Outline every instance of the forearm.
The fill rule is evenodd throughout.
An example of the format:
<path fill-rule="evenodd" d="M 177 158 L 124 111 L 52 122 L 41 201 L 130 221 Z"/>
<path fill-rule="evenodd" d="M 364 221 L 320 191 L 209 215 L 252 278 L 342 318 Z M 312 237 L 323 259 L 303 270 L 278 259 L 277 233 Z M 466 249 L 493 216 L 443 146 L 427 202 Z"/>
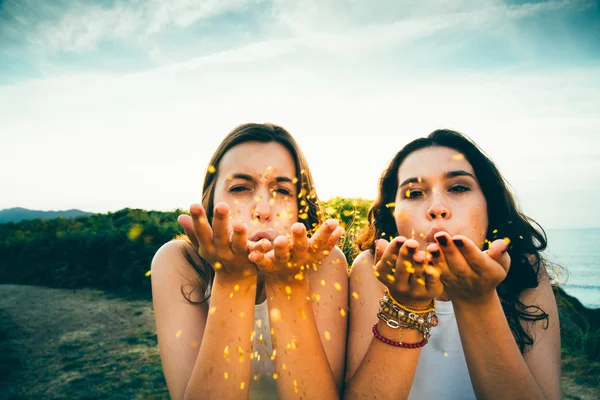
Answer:
<path fill-rule="evenodd" d="M 237 397 L 247 397 L 251 372 L 251 363 L 250 354 L 252 350 L 251 333 L 253 329 L 254 308 L 256 293 L 256 277 L 254 276 L 240 280 L 231 280 L 221 277 L 217 274 L 213 283 L 210 300 L 210 309 L 199 351 L 193 371 L 188 383 L 185 395 L 185 399 L 210 398 Z"/>
<path fill-rule="evenodd" d="M 403 399 L 408 398 L 414 378 L 421 350 L 420 348 L 409 348 L 395 347 L 384 343 L 374 337 L 359 367 L 347 383 L 344 398 L 349 399 L 374 398 L 388 398 Z M 391 328 L 380 320 L 377 327 L 381 335 L 390 340 L 399 341 L 399 331 Z M 419 343 L 423 338 L 422 334 L 416 330 L 402 329 L 402 341 L 408 343 Z"/>
<path fill-rule="evenodd" d="M 268 281 L 266 287 L 269 305 L 270 324 L 273 331 L 273 348 L 276 354 L 274 360 L 276 373 L 278 374 L 277 385 L 278 397 L 283 398 L 296 398 L 299 394 L 305 398 L 319 398 L 328 399 L 339 398 L 339 390 L 336 385 L 334 377 L 322 344 L 315 320 L 310 299 L 310 292 L 308 282 L 295 280 L 287 283 Z"/>
<path fill-rule="evenodd" d="M 481 399 L 490 398 L 496 399 L 501 398 L 511 399 L 516 398 L 540 399 L 544 397 L 517 346 L 505 316 L 497 293 L 494 291 L 491 295 L 476 304 L 453 301 L 454 308 L 460 335 L 471 380 L 477 397 Z"/>

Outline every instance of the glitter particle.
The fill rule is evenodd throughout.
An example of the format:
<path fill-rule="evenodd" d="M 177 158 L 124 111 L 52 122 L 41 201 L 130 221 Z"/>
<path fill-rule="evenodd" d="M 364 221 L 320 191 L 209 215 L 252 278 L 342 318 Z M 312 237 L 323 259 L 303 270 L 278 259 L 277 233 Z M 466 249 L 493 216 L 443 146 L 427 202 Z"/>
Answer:
<path fill-rule="evenodd" d="M 178 339 L 181 335 L 182 333 L 182 332 L 181 328 L 180 330 L 177 331 L 175 335 Z"/>

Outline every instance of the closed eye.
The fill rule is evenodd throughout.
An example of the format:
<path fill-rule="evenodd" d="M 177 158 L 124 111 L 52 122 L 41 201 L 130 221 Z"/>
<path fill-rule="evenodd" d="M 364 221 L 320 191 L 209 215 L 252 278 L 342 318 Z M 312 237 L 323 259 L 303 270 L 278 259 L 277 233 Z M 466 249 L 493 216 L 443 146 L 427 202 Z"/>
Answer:
<path fill-rule="evenodd" d="M 239 186 L 234 186 L 229 189 L 229 192 L 238 193 L 240 193 L 246 191 L 250 191 L 250 188 L 249 188 L 245 186 L 237 185 Z"/>

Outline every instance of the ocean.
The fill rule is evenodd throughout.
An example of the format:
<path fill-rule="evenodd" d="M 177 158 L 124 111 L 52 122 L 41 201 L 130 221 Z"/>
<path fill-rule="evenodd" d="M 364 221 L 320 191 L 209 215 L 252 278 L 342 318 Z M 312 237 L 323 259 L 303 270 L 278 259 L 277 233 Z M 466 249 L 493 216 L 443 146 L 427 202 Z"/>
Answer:
<path fill-rule="evenodd" d="M 585 306 L 591 308 L 600 308 L 600 228 L 586 228 L 582 229 L 547 229 L 548 247 L 543 254 L 552 261 L 560 265 L 562 269 L 557 277 L 561 287 L 570 295 L 575 297 Z"/>

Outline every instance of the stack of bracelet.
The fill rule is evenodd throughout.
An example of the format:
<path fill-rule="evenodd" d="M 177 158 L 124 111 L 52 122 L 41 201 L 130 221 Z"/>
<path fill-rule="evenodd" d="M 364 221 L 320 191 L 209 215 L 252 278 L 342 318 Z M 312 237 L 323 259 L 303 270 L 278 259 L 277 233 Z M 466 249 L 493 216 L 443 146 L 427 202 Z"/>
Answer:
<path fill-rule="evenodd" d="M 427 343 L 430 336 L 431 328 L 437 326 L 438 320 L 435 311 L 436 302 L 435 298 L 426 308 L 411 308 L 400 304 L 391 296 L 386 288 L 385 294 L 379 301 L 381 307 L 377 315 L 379 319 L 386 323 L 390 327 L 394 329 L 404 328 L 409 329 L 415 329 L 422 333 L 424 338 L 422 343 Z"/>

